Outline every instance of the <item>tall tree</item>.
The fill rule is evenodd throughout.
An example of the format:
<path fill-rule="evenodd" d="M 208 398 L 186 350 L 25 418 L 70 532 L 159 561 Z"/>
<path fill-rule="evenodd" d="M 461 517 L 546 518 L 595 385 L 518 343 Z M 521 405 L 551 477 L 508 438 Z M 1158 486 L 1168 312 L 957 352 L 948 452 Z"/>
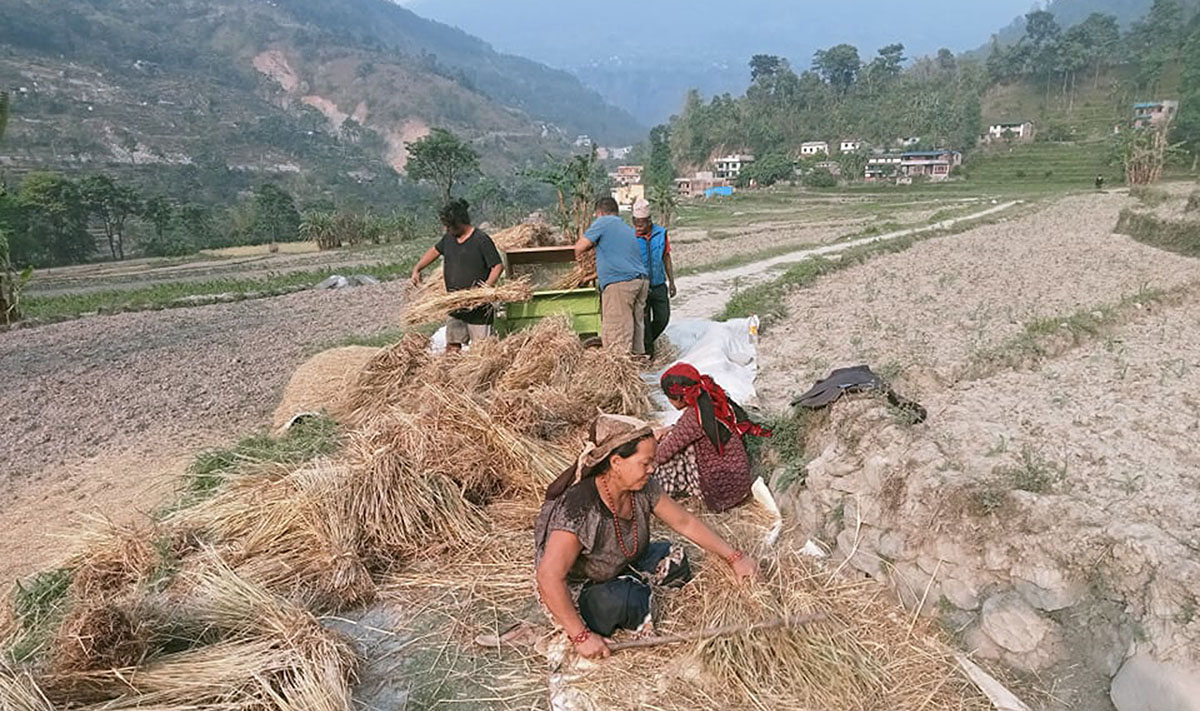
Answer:
<path fill-rule="evenodd" d="M 155 231 L 155 236 L 160 242 L 164 241 L 174 213 L 173 207 L 169 199 L 160 195 L 149 198 L 144 204 L 141 217 L 151 223 Z"/>
<path fill-rule="evenodd" d="M 47 173 L 32 173 L 25 177 L 17 196 L 17 204 L 28 239 L 34 251 L 29 261 L 40 264 L 61 265 L 85 262 L 94 253 L 95 245 L 87 230 L 87 211 L 78 184 L 57 174 Z"/>
<path fill-rule="evenodd" d="M 749 63 L 751 70 L 751 82 L 757 81 L 761 78 L 771 78 L 778 74 L 782 69 L 787 67 L 787 61 L 780 57 L 772 55 L 758 54 L 752 57 Z"/>
<path fill-rule="evenodd" d="M 813 67 L 825 81 L 843 93 L 847 91 L 854 83 L 862 67 L 862 63 L 857 48 L 848 44 L 841 44 L 822 50 L 818 50 L 814 56 Z"/>
<path fill-rule="evenodd" d="M 667 187 L 672 186 L 675 174 L 671 159 L 670 136 L 670 131 L 667 125 L 660 125 L 653 128 L 650 133 L 651 153 L 644 180 L 645 184 L 652 187 Z"/>
<path fill-rule="evenodd" d="M 409 154 L 407 173 L 414 180 L 426 180 L 433 183 L 439 189 L 443 203 L 449 203 L 455 186 L 465 178 L 478 172 L 479 168 L 479 155 L 472 147 L 448 130 L 435 128 L 430 134 L 414 142 L 405 143 Z"/>
<path fill-rule="evenodd" d="M 1099 87 L 1099 76 L 1104 65 L 1114 60 L 1120 43 L 1120 24 L 1115 16 L 1097 12 L 1089 15 L 1085 20 L 1069 29 L 1067 34 L 1068 40 L 1082 47 L 1084 56 L 1092 70 L 1095 86 Z"/>
<path fill-rule="evenodd" d="M 123 260 L 125 256 L 124 247 L 124 231 L 128 218 L 139 213 L 141 209 L 141 201 L 138 192 L 131 187 L 119 185 L 109 176 L 98 175 L 86 178 L 80 182 L 80 188 L 83 199 L 91 214 L 100 219 L 114 260 Z"/>
<path fill-rule="evenodd" d="M 278 186 L 267 182 L 255 189 L 253 205 L 254 215 L 251 230 L 251 238 L 254 243 L 259 244 L 281 241 L 295 241 L 301 238 L 299 229 L 302 219 L 291 195 Z"/>
<path fill-rule="evenodd" d="M 1188 36 L 1182 51 L 1182 69 L 1180 81 L 1180 111 L 1172 125 L 1172 141 L 1177 142 L 1192 155 L 1194 172 L 1200 163 L 1200 15 L 1190 23 Z"/>
<path fill-rule="evenodd" d="M 957 60 L 953 52 L 947 48 L 942 48 L 938 50 L 935 61 L 939 69 L 944 72 L 952 72 L 956 70 L 957 66 Z"/>

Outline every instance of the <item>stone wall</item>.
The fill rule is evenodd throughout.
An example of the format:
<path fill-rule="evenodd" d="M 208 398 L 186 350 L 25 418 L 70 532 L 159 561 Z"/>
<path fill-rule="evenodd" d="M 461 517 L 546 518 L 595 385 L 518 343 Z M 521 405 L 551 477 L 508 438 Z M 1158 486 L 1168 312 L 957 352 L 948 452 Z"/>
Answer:
<path fill-rule="evenodd" d="M 1026 455 L 998 449 L 990 422 L 967 422 L 934 402 L 928 423 L 910 426 L 894 416 L 880 399 L 864 397 L 837 403 L 807 431 L 807 479 L 780 499 L 848 568 L 889 584 L 905 607 L 936 616 L 977 659 L 1010 668 L 1040 691 L 1026 702 L 1045 709 L 1107 709 L 1115 702 L 1119 711 L 1197 709 L 1200 695 L 1191 695 L 1190 705 L 1170 705 L 1174 694 L 1184 699 L 1200 678 L 1200 633 L 1195 596 L 1200 589 L 1200 554 L 1179 527 L 1155 519 L 1153 503 L 1107 511 L 1085 492 L 1103 467 L 1064 462 L 1062 480 L 1037 493 L 1006 485 L 998 473 Z M 1129 689 L 1159 689 L 1150 695 Z"/>

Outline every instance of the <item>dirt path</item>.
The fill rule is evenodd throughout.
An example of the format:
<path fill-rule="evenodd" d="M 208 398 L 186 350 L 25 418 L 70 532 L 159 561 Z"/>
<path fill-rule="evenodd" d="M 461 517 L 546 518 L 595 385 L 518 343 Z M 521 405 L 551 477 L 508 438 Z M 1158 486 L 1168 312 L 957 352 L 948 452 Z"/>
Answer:
<path fill-rule="evenodd" d="M 682 318 L 710 318 L 721 310 L 736 291 L 774 278 L 776 269 L 819 256 L 833 255 L 852 248 L 884 242 L 922 233 L 950 228 L 961 222 L 975 220 L 999 213 L 1017 205 L 1021 201 L 1010 201 L 961 217 L 918 228 L 912 228 L 835 244 L 792 252 L 733 268 L 683 277 L 676 281 L 680 295 L 672 305 L 673 314 Z"/>
<path fill-rule="evenodd" d="M 0 529 L 7 533 L 0 559 L 0 580 L 26 574 L 50 563 L 68 547 L 74 519 L 99 514 L 126 521 L 157 506 L 197 449 L 221 444 L 265 426 L 291 373 L 309 354 L 348 336 L 372 334 L 396 325 L 405 290 L 401 283 L 333 292 L 305 292 L 283 297 L 212 306 L 97 317 L 0 334 L 0 418 L 5 436 L 0 437 L 0 493 L 8 502 L 0 513 Z"/>

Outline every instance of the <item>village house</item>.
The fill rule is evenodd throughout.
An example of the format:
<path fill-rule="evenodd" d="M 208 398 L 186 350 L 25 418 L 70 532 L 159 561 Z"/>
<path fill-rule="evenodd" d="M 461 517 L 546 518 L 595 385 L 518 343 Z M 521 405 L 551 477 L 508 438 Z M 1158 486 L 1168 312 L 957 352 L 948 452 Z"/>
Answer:
<path fill-rule="evenodd" d="M 634 203 L 646 197 L 645 186 L 638 184 L 616 186 L 612 192 L 612 196 L 617 202 L 621 210 L 631 210 Z"/>
<path fill-rule="evenodd" d="M 679 178 L 674 181 L 675 188 L 680 197 L 688 198 L 701 196 L 713 188 L 723 188 L 731 186 L 729 180 L 716 177 L 713 171 L 702 171 L 689 178 Z"/>
<path fill-rule="evenodd" d="M 1026 121 L 1005 121 L 995 123 L 990 125 L 988 131 L 988 138 L 989 142 L 994 141 L 1007 140 L 1024 141 L 1033 139 L 1033 126 L 1032 122 Z"/>
<path fill-rule="evenodd" d="M 955 166 L 961 165 L 962 159 L 962 154 L 956 151 L 944 150 L 902 152 L 897 177 L 910 179 L 922 176 L 933 181 L 942 181 L 949 178 L 952 170 Z"/>
<path fill-rule="evenodd" d="M 614 185 L 623 187 L 642 183 L 642 179 L 644 170 L 643 166 L 637 165 L 623 165 L 618 167 L 614 173 L 609 173 L 609 177 Z"/>
<path fill-rule="evenodd" d="M 896 139 L 896 145 L 902 147 L 913 147 L 919 145 L 922 138 L 915 136 L 905 137 Z"/>
<path fill-rule="evenodd" d="M 862 141 L 851 139 L 845 139 L 840 142 L 839 152 L 844 153 L 852 153 L 857 152 L 862 149 L 863 145 Z"/>
<path fill-rule="evenodd" d="M 814 169 L 823 169 L 828 171 L 835 177 L 841 178 L 841 166 L 837 161 L 827 160 L 814 164 Z"/>
<path fill-rule="evenodd" d="M 800 149 L 800 156 L 807 157 L 818 155 L 829 155 L 829 144 L 823 141 L 802 142 Z"/>
<path fill-rule="evenodd" d="M 864 173 L 864 179 L 868 182 L 893 179 L 897 175 L 902 159 L 899 154 L 887 153 L 875 155 L 868 159 Z"/>
<path fill-rule="evenodd" d="M 1179 107 L 1179 102 L 1174 100 L 1164 100 L 1149 102 L 1141 102 L 1134 105 L 1134 115 L 1133 124 L 1134 128 L 1158 127 L 1169 123 L 1173 118 Z"/>
<path fill-rule="evenodd" d="M 716 178 L 728 180 L 736 180 L 739 176 L 742 170 L 749 164 L 754 162 L 755 158 L 753 155 L 743 154 L 732 154 L 714 160 Z"/>

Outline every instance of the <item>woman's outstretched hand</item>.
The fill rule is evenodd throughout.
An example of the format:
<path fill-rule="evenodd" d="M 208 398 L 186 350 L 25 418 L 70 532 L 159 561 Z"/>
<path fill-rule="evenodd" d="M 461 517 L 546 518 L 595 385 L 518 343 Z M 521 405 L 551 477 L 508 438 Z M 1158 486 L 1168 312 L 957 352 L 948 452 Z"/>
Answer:
<path fill-rule="evenodd" d="M 589 659 L 600 659 L 609 657 L 612 654 L 605 640 L 602 636 L 592 633 L 583 642 L 575 644 L 575 650 L 582 656 Z"/>
<path fill-rule="evenodd" d="M 759 576 L 759 569 L 757 561 L 753 558 L 749 556 L 742 556 L 733 562 L 732 567 L 733 574 L 739 583 L 747 583 L 756 581 Z"/>

